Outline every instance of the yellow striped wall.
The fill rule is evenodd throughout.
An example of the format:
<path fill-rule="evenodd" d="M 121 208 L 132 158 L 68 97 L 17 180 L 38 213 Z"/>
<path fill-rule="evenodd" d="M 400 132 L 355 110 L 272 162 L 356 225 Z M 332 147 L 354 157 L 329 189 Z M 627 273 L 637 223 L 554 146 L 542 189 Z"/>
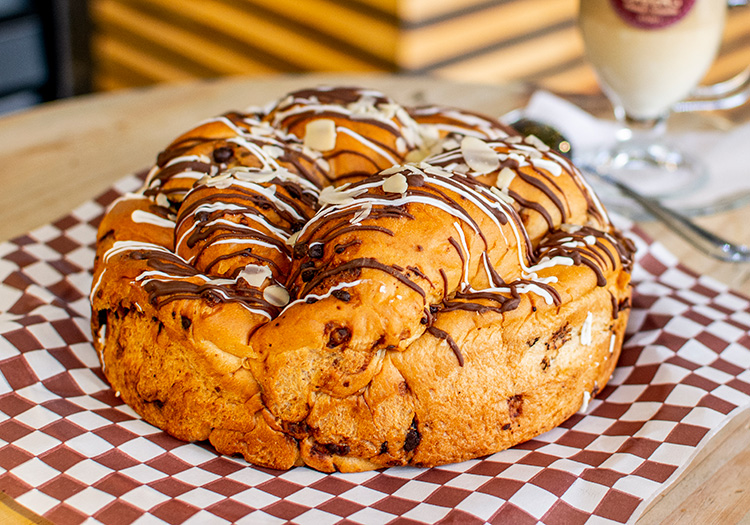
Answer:
<path fill-rule="evenodd" d="M 94 84 L 97 91 L 232 74 L 262 74 L 274 72 L 357 72 L 380 71 L 427 73 L 463 81 L 484 82 L 527 80 L 555 90 L 567 92 L 591 92 L 598 89 L 593 73 L 583 58 L 583 47 L 575 22 L 578 0 L 97 0 L 90 0 L 93 31 Z M 730 13 L 722 53 L 709 74 L 710 82 L 728 77 L 750 63 L 750 8 L 735 8 Z"/>

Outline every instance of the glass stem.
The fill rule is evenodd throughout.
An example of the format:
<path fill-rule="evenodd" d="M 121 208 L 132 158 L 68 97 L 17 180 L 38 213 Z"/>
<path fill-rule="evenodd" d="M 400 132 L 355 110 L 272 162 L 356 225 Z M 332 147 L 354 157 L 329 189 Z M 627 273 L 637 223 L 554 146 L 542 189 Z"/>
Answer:
<path fill-rule="evenodd" d="M 626 113 L 622 107 L 616 105 L 614 112 L 616 118 L 621 127 L 617 132 L 616 136 L 619 141 L 639 140 L 650 141 L 661 138 L 665 135 L 666 131 L 667 115 L 662 115 L 652 118 L 636 118 Z"/>

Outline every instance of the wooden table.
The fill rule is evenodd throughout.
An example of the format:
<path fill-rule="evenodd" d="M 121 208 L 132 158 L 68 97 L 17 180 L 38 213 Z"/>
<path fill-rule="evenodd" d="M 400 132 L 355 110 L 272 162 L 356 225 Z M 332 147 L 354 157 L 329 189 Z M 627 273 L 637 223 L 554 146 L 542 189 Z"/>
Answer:
<path fill-rule="evenodd" d="M 436 102 L 479 110 L 490 115 L 499 115 L 524 104 L 531 92 L 528 86 L 465 85 L 422 77 L 368 76 L 329 76 L 318 75 L 226 79 L 88 96 L 50 104 L 0 119 L 0 241 L 6 240 L 65 215 L 74 207 L 99 194 L 124 175 L 149 166 L 161 148 L 179 134 L 200 120 L 228 110 L 263 104 L 295 88 L 321 84 L 361 85 L 381 89 L 402 103 Z M 651 505 L 637 523 L 727 523 L 750 522 L 750 420 L 750 411 L 745 411 L 714 437 L 676 483 Z M 658 223 L 646 222 L 641 226 L 693 270 L 713 277 L 750 296 L 750 264 L 732 264 L 715 261 L 696 251 Z M 750 206 L 700 220 L 703 224 L 738 240 L 749 242 Z M 0 520 L 4 523 L 45 523 L 43 519 L 22 509 L 6 496 L 0 495 Z"/>

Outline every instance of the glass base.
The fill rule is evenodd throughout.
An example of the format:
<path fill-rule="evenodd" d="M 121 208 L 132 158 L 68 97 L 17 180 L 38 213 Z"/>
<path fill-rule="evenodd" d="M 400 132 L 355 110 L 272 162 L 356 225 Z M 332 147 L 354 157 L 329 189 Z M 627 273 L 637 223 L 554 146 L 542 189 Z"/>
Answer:
<path fill-rule="evenodd" d="M 612 148 L 594 153 L 590 158 L 583 161 L 584 165 L 598 172 L 607 174 L 619 180 L 643 195 L 658 199 L 670 199 L 691 194 L 699 190 L 707 183 L 709 176 L 708 168 L 701 162 L 675 147 L 664 142 L 643 142 L 635 140 L 628 140 L 616 143 Z"/>
<path fill-rule="evenodd" d="M 644 220 L 649 216 L 640 206 L 624 195 L 610 183 L 597 176 L 605 174 L 620 181 L 642 195 L 655 199 L 687 215 L 700 215 L 711 212 L 708 208 L 688 208 L 681 206 L 679 202 L 697 194 L 709 183 L 709 170 L 703 163 L 677 148 L 663 141 L 640 141 L 632 139 L 619 142 L 609 149 L 587 152 L 579 152 L 574 161 L 592 183 L 597 194 L 607 209 L 635 220 Z"/>

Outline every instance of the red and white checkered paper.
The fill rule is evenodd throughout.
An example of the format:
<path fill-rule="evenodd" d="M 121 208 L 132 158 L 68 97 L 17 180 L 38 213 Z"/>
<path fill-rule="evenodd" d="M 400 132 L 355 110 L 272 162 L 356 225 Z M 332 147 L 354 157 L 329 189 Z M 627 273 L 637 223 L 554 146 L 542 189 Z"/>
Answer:
<path fill-rule="evenodd" d="M 647 240 L 637 229 L 630 231 L 639 248 L 629 335 L 613 379 L 583 414 L 576 414 L 558 428 L 514 448 L 488 457 L 432 469 L 394 468 L 359 474 L 324 474 L 302 467 L 283 472 L 250 466 L 242 459 L 219 456 L 208 445 L 183 443 L 144 422 L 107 387 L 91 342 L 88 293 L 90 286 L 96 227 L 106 206 L 118 196 L 139 186 L 139 179 L 131 175 L 99 198 L 79 207 L 68 216 L 0 246 L 0 489 L 34 512 L 56 523 L 151 524 L 293 523 L 304 524 L 457 523 L 621 523 L 635 520 L 649 501 L 665 489 L 717 428 L 750 402 L 750 301 L 718 283 L 688 270 L 660 245 Z"/>

